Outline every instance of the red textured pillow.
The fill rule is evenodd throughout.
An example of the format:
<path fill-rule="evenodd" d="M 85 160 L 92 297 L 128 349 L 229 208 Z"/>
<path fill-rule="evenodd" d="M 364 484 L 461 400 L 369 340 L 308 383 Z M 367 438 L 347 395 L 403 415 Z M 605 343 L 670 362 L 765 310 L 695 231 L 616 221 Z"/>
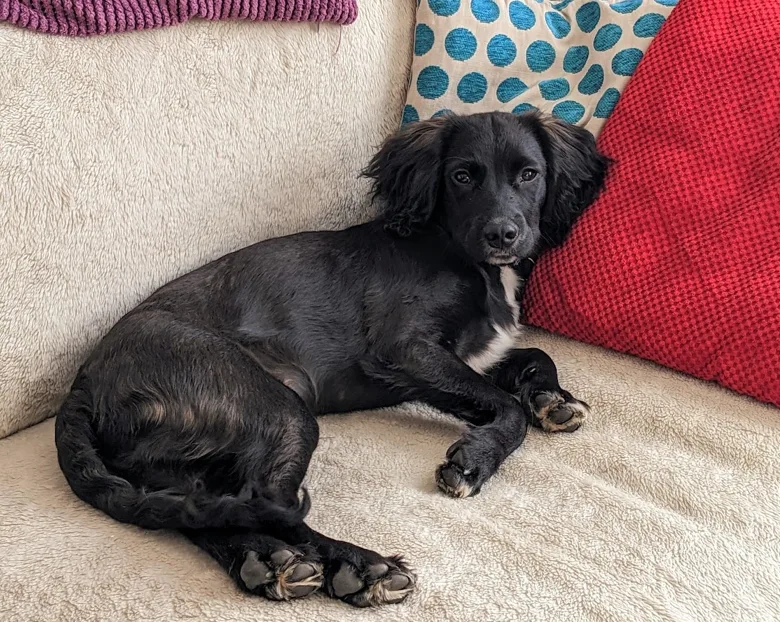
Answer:
<path fill-rule="evenodd" d="M 616 161 L 608 180 L 607 191 L 586 211 L 565 246 L 545 255 L 534 271 L 527 292 L 526 306 L 530 323 L 573 338 L 643 357 L 780 406 L 780 2 L 735 2 L 724 0 L 684 0 L 672 13 L 640 65 L 599 140 L 600 148 Z"/>

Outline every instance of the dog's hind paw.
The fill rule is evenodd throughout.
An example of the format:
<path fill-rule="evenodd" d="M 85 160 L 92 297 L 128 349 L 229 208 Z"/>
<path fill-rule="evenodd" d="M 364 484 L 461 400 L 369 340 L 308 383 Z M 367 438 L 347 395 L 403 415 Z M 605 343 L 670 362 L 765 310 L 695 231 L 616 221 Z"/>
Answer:
<path fill-rule="evenodd" d="M 402 602 L 406 597 L 414 591 L 416 583 L 416 577 L 400 557 L 391 557 L 369 565 L 362 569 L 345 560 L 329 580 L 328 589 L 332 595 L 354 606 L 361 607 L 373 607 L 385 604 L 393 604 Z"/>
<path fill-rule="evenodd" d="M 305 554 L 291 547 L 277 549 L 266 558 L 261 558 L 257 551 L 251 550 L 246 553 L 238 575 L 248 591 L 263 595 L 272 600 L 286 600 L 307 596 L 323 586 L 323 568 L 319 561 L 307 558 Z"/>

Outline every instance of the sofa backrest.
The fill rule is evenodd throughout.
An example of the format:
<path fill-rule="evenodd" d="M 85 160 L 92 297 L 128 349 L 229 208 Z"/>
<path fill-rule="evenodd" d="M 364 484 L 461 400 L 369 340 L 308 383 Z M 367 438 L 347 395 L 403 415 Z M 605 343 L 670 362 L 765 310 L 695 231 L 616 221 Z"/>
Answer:
<path fill-rule="evenodd" d="M 385 135 L 397 127 L 407 84 L 414 24 L 414 3 L 389 0 L 363 1 L 357 23 L 342 29 L 333 25 L 194 22 L 161 30 L 83 39 L 59 38 L 0 25 L 0 385 L 0 437 L 42 420 L 56 409 L 82 359 L 106 330 L 123 314 L 163 283 L 220 255 L 265 238 L 306 229 L 338 228 L 367 218 L 371 209 L 357 174 Z"/>

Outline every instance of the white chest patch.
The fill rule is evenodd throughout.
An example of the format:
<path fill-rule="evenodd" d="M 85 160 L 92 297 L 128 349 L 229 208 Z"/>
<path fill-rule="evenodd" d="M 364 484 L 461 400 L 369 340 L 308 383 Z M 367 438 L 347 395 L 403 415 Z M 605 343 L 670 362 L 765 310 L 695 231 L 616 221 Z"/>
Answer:
<path fill-rule="evenodd" d="M 519 317 L 519 305 L 516 298 L 519 281 L 516 271 L 510 267 L 502 267 L 500 277 L 507 303 L 512 313 L 512 326 L 505 326 L 493 325 L 494 335 L 481 351 L 471 355 L 465 360 L 466 364 L 480 374 L 484 373 L 503 359 L 506 355 L 515 345 L 516 340 L 520 332 Z"/>

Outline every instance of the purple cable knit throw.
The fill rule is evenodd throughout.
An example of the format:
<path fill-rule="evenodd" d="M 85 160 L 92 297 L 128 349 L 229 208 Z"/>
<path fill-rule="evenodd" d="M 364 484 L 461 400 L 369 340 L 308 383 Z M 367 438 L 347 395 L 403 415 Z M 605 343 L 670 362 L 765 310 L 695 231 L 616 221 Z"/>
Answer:
<path fill-rule="evenodd" d="M 21 27 L 46 33 L 73 36 L 84 36 L 117 33 L 176 25 L 195 17 L 211 20 L 235 19 L 320 22 L 324 21 L 346 24 L 352 23 L 357 17 L 356 0 L 0 0 L 0 21 L 5 21 Z"/>

